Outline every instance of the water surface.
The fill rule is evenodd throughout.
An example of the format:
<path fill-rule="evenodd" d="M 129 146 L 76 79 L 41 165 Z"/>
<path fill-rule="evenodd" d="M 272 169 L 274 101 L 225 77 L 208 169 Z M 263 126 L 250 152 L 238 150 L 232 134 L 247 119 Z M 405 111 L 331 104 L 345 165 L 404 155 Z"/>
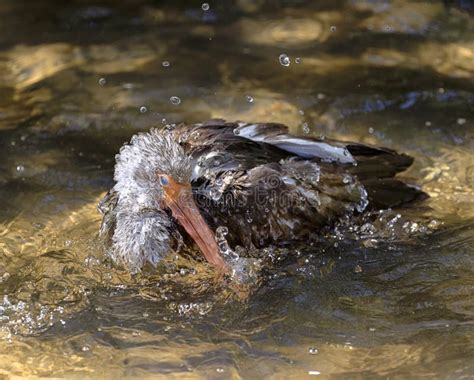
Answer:
<path fill-rule="evenodd" d="M 82 378 L 141 377 L 240 379 L 253 378 L 470 378 L 474 375 L 474 196 L 474 8 L 471 2 L 413 1 L 256 1 L 244 0 L 212 2 L 131 0 L 123 1 L 1 1 L 0 8 L 0 372 L 1 376 Z M 333 137 L 386 146 L 411 154 L 417 161 L 402 177 L 421 186 L 431 197 L 423 203 L 396 210 L 388 210 L 343 222 L 312 245 L 267 251 L 273 262 L 255 285 L 245 289 L 218 281 L 205 265 L 188 258 L 172 258 L 161 269 L 133 276 L 110 263 L 97 241 L 100 219 L 95 205 L 112 183 L 114 156 L 121 144 L 138 131 L 179 122 L 199 122 L 213 117 L 249 121 L 286 122 L 294 133 Z"/>

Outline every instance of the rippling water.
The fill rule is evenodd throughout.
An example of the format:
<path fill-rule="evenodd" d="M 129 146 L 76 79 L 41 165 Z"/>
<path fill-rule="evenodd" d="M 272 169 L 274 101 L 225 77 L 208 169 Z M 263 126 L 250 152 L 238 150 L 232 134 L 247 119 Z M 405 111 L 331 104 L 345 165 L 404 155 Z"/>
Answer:
<path fill-rule="evenodd" d="M 316 376 L 327 378 L 469 378 L 474 375 L 474 248 L 474 5 L 469 1 L 255 1 L 245 0 L 210 2 L 132 0 L 113 2 L 39 0 L 28 2 L 3 0 L 0 11 L 0 376 L 81 378 L 126 377 L 209 378 L 300 378 Z M 112 184 L 114 156 L 121 144 L 138 131 L 175 122 L 197 122 L 213 117 L 288 123 L 294 133 L 320 135 L 389 146 L 413 155 L 417 162 L 403 177 L 422 186 L 432 197 L 418 206 L 369 214 L 354 220 L 342 222 L 313 245 L 261 252 L 270 262 L 252 286 L 222 282 L 204 265 L 188 257 L 174 257 L 157 269 L 134 277 L 109 262 L 96 238 L 100 220 L 95 204 Z"/>

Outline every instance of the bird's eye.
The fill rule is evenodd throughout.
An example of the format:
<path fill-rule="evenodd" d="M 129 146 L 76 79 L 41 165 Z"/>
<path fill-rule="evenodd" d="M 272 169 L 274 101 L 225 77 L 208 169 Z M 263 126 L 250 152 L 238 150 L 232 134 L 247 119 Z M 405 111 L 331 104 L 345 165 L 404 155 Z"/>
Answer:
<path fill-rule="evenodd" d="M 159 176 L 159 180 L 161 185 L 163 186 L 167 186 L 169 185 L 169 181 L 167 177 L 163 176 Z"/>

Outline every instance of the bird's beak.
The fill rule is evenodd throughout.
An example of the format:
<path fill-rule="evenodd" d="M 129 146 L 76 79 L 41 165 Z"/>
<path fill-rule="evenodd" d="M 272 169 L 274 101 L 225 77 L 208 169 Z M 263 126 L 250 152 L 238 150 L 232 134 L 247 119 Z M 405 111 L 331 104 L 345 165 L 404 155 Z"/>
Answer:
<path fill-rule="evenodd" d="M 186 231 L 196 243 L 204 255 L 207 261 L 219 269 L 223 269 L 225 265 L 223 258 L 220 256 L 218 246 L 215 239 L 215 236 L 201 215 L 199 210 L 194 201 L 190 184 L 185 185 L 177 182 L 168 176 L 169 184 L 163 188 L 164 192 L 164 202 L 167 207 L 171 209 L 174 218 L 183 226 Z"/>

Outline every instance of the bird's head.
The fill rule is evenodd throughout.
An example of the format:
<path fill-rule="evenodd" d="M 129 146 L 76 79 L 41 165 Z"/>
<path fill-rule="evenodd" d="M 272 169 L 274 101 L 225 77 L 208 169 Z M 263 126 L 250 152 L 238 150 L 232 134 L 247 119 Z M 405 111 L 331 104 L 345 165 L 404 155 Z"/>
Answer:
<path fill-rule="evenodd" d="M 153 129 L 147 133 L 141 133 L 133 136 L 129 144 L 124 145 L 116 157 L 116 162 L 114 178 L 116 182 L 114 189 L 117 199 L 114 211 L 115 223 L 112 239 L 112 253 L 113 257 L 126 264 L 133 270 L 139 270 L 147 261 L 154 264 L 169 252 L 170 230 L 179 223 L 196 243 L 208 261 L 216 267 L 223 268 L 224 263 L 218 249 L 214 234 L 206 223 L 194 201 L 191 186 L 192 162 L 170 132 Z M 171 218 L 166 210 L 171 210 Z"/>

